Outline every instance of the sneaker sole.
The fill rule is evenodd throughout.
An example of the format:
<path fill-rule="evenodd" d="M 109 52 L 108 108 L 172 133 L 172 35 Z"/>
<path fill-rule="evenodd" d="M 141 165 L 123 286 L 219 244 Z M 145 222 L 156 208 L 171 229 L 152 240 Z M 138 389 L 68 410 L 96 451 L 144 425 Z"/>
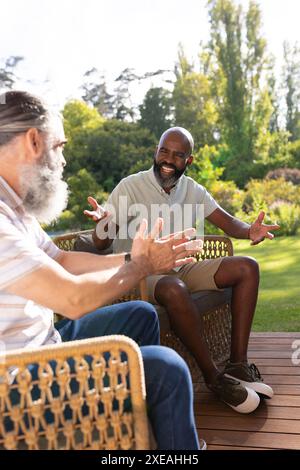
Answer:
<path fill-rule="evenodd" d="M 239 381 L 241 385 L 256 392 L 258 394 L 263 398 L 267 399 L 271 399 L 272 398 L 274 394 L 273 389 L 269 386 L 263 383 L 259 382 L 247 382 L 235 377 L 228 374 L 225 374 L 225 376 Z"/>
<path fill-rule="evenodd" d="M 225 402 L 226 404 L 236 411 L 243 414 L 248 414 L 254 411 L 258 406 L 260 402 L 260 398 L 257 393 L 253 390 L 247 387 L 244 388 L 248 391 L 248 396 L 247 398 L 242 404 L 235 406 L 227 402 Z"/>

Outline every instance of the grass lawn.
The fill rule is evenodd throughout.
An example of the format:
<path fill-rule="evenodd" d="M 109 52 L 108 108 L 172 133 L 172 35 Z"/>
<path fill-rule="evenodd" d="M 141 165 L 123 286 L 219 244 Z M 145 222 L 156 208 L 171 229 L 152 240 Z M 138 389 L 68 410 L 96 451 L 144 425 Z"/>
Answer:
<path fill-rule="evenodd" d="M 235 255 L 246 255 L 254 257 L 259 262 L 261 275 L 260 290 L 257 308 L 253 326 L 253 330 L 258 331 L 300 331 L 300 236 L 294 237 L 284 237 L 276 238 L 272 241 L 266 240 L 258 246 L 250 246 L 249 241 L 233 240 Z"/>

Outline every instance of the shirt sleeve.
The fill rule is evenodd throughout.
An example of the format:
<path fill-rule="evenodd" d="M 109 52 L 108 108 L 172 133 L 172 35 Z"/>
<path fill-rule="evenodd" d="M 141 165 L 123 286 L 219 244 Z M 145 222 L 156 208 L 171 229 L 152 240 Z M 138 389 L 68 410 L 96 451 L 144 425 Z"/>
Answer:
<path fill-rule="evenodd" d="M 213 212 L 218 208 L 220 207 L 219 205 L 212 196 L 203 186 L 199 185 L 198 184 L 199 197 L 200 201 L 199 199 L 200 204 L 203 204 L 204 208 L 204 218 L 206 218 Z"/>
<path fill-rule="evenodd" d="M 39 223 L 38 223 L 36 219 L 34 219 L 34 228 L 37 235 L 38 243 L 38 247 L 50 257 L 50 258 L 54 259 L 58 256 L 61 251 L 55 244 L 50 237 L 41 227 Z"/>
<path fill-rule="evenodd" d="M 7 216 L 0 214 L 0 291 L 18 280 L 49 262 L 49 256 L 41 249 L 37 246 L 19 230 L 13 225 Z"/>

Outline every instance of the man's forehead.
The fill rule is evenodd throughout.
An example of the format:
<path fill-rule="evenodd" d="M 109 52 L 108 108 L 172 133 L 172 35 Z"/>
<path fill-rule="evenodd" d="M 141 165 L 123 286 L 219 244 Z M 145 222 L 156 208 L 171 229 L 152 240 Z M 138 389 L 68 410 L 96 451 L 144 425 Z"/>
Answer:
<path fill-rule="evenodd" d="M 58 141 L 62 141 L 62 142 L 66 140 L 62 119 L 60 115 L 53 115 L 50 117 L 49 126 L 49 130 L 51 135 L 51 139 Z"/>
<path fill-rule="evenodd" d="M 188 139 L 184 135 L 177 133 L 171 133 L 162 137 L 159 143 L 159 147 L 177 147 L 184 148 L 185 150 L 190 147 L 190 145 Z"/>

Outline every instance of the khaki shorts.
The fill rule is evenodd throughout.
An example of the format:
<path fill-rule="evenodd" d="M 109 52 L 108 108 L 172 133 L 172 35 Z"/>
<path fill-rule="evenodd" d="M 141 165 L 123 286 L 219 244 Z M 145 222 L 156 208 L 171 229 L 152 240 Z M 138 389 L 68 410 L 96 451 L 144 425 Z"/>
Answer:
<path fill-rule="evenodd" d="M 154 295 L 157 282 L 162 278 L 166 276 L 175 276 L 184 282 L 188 289 L 191 293 L 204 290 L 214 290 L 221 291 L 224 289 L 219 289 L 216 285 L 214 277 L 222 261 L 222 258 L 217 258 L 215 259 L 208 259 L 195 263 L 185 265 L 181 267 L 179 271 L 175 271 L 173 270 L 168 273 L 160 275 L 155 275 L 147 277 L 146 280 L 148 295 L 148 301 L 151 303 L 157 304 L 157 302 Z"/>

